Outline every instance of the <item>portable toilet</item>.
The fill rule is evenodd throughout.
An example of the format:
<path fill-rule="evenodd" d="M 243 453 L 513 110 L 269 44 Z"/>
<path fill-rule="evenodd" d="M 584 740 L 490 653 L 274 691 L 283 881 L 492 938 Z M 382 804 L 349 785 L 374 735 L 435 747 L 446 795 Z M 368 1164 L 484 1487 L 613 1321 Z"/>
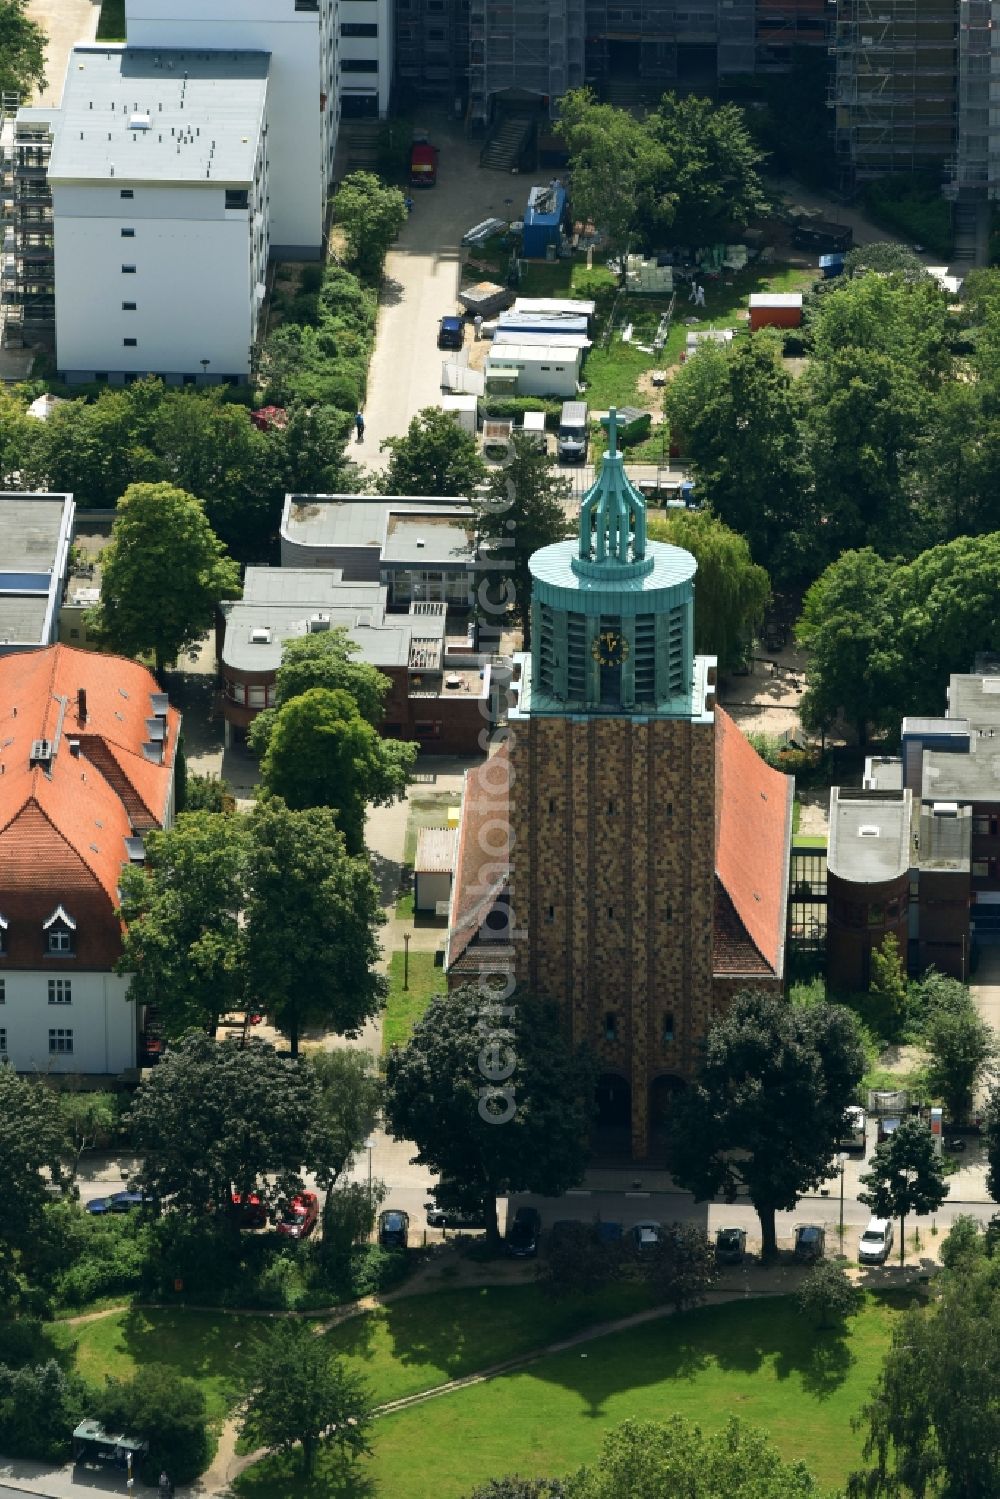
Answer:
<path fill-rule="evenodd" d="M 535 186 L 531 188 L 524 217 L 521 253 L 525 259 L 545 259 L 551 246 L 557 249 L 560 241 L 561 226 L 566 204 L 566 190 L 556 181 L 546 186 Z"/>

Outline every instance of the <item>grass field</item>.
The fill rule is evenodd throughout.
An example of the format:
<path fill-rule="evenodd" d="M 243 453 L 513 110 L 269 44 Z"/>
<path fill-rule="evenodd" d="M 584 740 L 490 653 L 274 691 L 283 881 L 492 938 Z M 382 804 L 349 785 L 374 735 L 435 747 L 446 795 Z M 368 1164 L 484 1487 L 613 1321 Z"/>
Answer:
<path fill-rule="evenodd" d="M 122 41 L 126 39 L 125 0 L 102 0 L 101 12 L 96 33 L 97 40 Z"/>
<path fill-rule="evenodd" d="M 410 951 L 408 968 L 408 989 L 403 989 L 404 952 L 395 952 L 390 956 L 389 971 L 389 995 L 383 1015 L 383 1055 L 394 1045 L 405 1045 L 416 1022 L 423 1014 L 431 997 L 445 989 L 443 969 L 434 964 L 434 952 Z"/>
<path fill-rule="evenodd" d="M 374 1435 L 374 1454 L 357 1475 L 344 1479 L 333 1464 L 322 1465 L 311 1485 L 303 1485 L 285 1459 L 271 1459 L 243 1476 L 236 1487 L 243 1499 L 319 1499 L 320 1495 L 406 1494 L 407 1499 L 458 1499 L 488 1477 L 509 1472 L 558 1474 L 572 1469 L 598 1453 L 606 1430 L 627 1418 L 661 1418 L 675 1411 L 717 1429 L 734 1413 L 768 1430 L 785 1457 L 803 1459 L 824 1485 L 840 1485 L 860 1457 L 861 1436 L 850 1427 L 874 1380 L 905 1297 L 870 1298 L 844 1338 L 815 1332 L 790 1298 L 733 1303 L 642 1326 L 542 1360 L 526 1369 L 378 1421 Z M 475 1307 L 461 1326 L 467 1343 L 477 1339 Z"/>

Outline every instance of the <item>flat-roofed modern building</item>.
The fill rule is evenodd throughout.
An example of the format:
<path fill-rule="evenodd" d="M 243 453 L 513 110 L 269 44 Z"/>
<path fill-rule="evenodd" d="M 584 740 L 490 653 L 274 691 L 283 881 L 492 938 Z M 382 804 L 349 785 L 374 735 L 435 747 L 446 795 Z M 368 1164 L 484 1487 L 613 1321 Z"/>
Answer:
<path fill-rule="evenodd" d="M 49 646 L 57 639 L 60 604 L 67 576 L 75 510 L 73 497 L 68 494 L 0 492 L 0 656 Z"/>
<path fill-rule="evenodd" d="M 882 946 L 887 938 L 895 938 L 904 963 L 907 954 L 912 797 L 909 789 L 875 790 L 835 787 L 831 788 L 828 858 L 828 975 L 834 990 L 857 992 L 869 987 L 871 950 Z"/>
<path fill-rule="evenodd" d="M 126 0 L 126 33 L 130 46 L 160 49 L 254 50 L 269 54 L 269 156 L 271 165 L 270 200 L 272 253 L 279 259 L 320 259 L 322 251 L 326 202 L 332 181 L 339 117 L 337 0 Z M 380 12 L 388 0 L 357 0 L 357 11 Z"/>
<path fill-rule="evenodd" d="M 48 169 L 54 221 L 56 346 L 58 368 L 71 382 L 158 373 L 174 383 L 247 379 L 264 293 L 270 241 L 268 156 L 268 54 L 262 51 L 212 52 L 87 45 L 71 52 L 61 108 L 52 114 L 54 139 Z"/>
<path fill-rule="evenodd" d="M 389 609 L 408 609 L 412 602 L 443 602 L 453 609 L 469 609 L 475 582 L 477 548 L 473 509 L 463 497 L 425 498 L 398 496 L 372 498 L 356 495 L 286 495 L 280 530 L 282 567 L 340 569 L 345 581 L 377 581 L 385 584 Z"/>

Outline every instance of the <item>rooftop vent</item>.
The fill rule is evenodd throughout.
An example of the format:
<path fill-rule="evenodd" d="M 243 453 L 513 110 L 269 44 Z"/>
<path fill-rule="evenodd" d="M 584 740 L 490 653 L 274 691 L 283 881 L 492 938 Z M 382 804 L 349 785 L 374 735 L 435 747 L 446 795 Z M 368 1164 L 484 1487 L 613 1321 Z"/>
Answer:
<path fill-rule="evenodd" d="M 958 802 L 939 802 L 933 804 L 933 816 L 940 817 L 957 818 L 959 811 Z"/>
<path fill-rule="evenodd" d="M 454 674 L 448 674 L 445 679 L 445 685 L 447 689 L 452 690 L 460 689 L 464 683 L 460 675 Z"/>
<path fill-rule="evenodd" d="M 309 621 L 309 633 L 318 633 L 329 631 L 331 624 L 331 619 L 329 613 L 317 613 L 310 616 Z"/>
<path fill-rule="evenodd" d="M 136 131 L 147 130 L 151 128 L 151 117 L 148 113 L 138 112 L 130 115 L 128 123 L 128 129 Z"/>
<path fill-rule="evenodd" d="M 52 746 L 50 741 L 46 739 L 37 739 L 32 742 L 29 759 L 29 766 L 40 766 L 47 767 L 51 764 L 52 754 Z"/>
<path fill-rule="evenodd" d="M 137 836 L 128 836 L 124 840 L 129 860 L 131 864 L 145 864 L 145 850 L 142 838 Z"/>
<path fill-rule="evenodd" d="M 858 835 L 863 838 L 876 838 L 880 836 L 880 828 L 876 825 L 869 824 L 860 826 L 858 831 Z"/>
<path fill-rule="evenodd" d="M 255 644 L 270 644 L 272 639 L 272 633 L 270 627 L 253 627 L 250 631 L 250 643 Z"/>

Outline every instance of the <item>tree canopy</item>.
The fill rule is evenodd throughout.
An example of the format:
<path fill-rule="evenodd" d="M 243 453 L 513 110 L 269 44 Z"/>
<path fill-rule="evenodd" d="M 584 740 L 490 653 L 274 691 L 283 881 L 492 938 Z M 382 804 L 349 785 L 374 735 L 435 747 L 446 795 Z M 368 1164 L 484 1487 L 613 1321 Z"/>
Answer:
<path fill-rule="evenodd" d="M 971 1001 L 959 1011 L 936 1010 L 929 1016 L 925 1031 L 925 1042 L 929 1055 L 926 1078 L 931 1097 L 941 1099 L 947 1118 L 954 1123 L 963 1123 L 971 1112 L 976 1089 L 988 1066 L 996 1054 L 996 1041 L 993 1029 L 978 1012 Z"/>
<path fill-rule="evenodd" d="M 356 659 L 358 648 L 345 627 L 339 626 L 326 631 L 287 640 L 283 645 L 281 664 L 276 673 L 275 708 L 264 710 L 253 719 L 248 735 L 248 743 L 255 753 L 263 755 L 268 746 L 277 710 L 293 699 L 314 688 L 345 691 L 353 698 L 362 717 L 375 728 L 379 727 L 384 715 L 384 702 L 392 681 L 376 668 Z"/>
<path fill-rule="evenodd" d="M 380 447 L 389 453 L 388 465 L 379 477 L 379 489 L 383 494 L 443 497 L 448 496 L 470 497 L 486 474 L 486 468 L 480 456 L 475 436 L 460 429 L 451 414 L 435 407 L 426 407 L 412 418 L 404 434 L 384 440 Z"/>
<path fill-rule="evenodd" d="M 317 1335 L 308 1322 L 293 1319 L 276 1322 L 268 1336 L 257 1341 L 251 1356 L 248 1397 L 241 1421 L 241 1435 L 254 1444 L 273 1450 L 290 1451 L 301 1446 L 303 1474 L 308 1478 L 313 1472 L 316 1454 L 321 1444 L 333 1445 L 348 1462 L 370 1451 L 367 1436 L 373 1413 L 373 1401 L 364 1380 L 333 1354 L 326 1339 Z"/>
<path fill-rule="evenodd" d="M 288 1037 L 295 1056 L 303 1028 L 314 1025 L 352 1036 L 381 1007 L 388 989 L 376 967 L 380 953 L 376 932 L 384 920 L 370 863 L 364 853 L 351 854 L 332 810 L 320 807 L 295 810 L 273 796 L 257 804 L 248 822 L 246 919 L 249 991 Z"/>
<path fill-rule="evenodd" d="M 722 1193 L 732 1200 L 739 1184 L 745 1187 L 761 1222 L 763 1255 L 775 1254 L 775 1211 L 793 1209 L 802 1193 L 815 1189 L 828 1177 L 845 1116 L 864 1071 L 865 1058 L 852 1015 L 842 1008 L 823 1004 L 807 1008 L 791 1007 L 781 998 L 753 990 L 737 994 L 728 1011 L 711 1024 L 696 1081 L 675 1100 L 669 1146 L 670 1168 L 677 1182 L 702 1202 Z"/>
<path fill-rule="evenodd" d="M 895 634 L 887 597 L 888 586 L 895 569 L 870 549 L 842 554 L 811 586 L 804 597 L 802 614 L 795 629 L 798 641 L 811 653 L 807 689 L 799 707 L 803 723 L 811 730 L 827 730 L 842 714 L 855 728 L 860 745 L 866 742 L 869 725 L 889 726 L 893 709 L 887 700 L 886 684 L 898 669 L 895 653 Z"/>
<path fill-rule="evenodd" d="M 866 1190 L 858 1193 L 858 1200 L 870 1208 L 875 1217 L 900 1219 L 900 1265 L 905 1259 L 905 1219 L 912 1213 L 923 1215 L 935 1211 L 944 1202 L 949 1190 L 944 1178 L 942 1164 L 929 1130 L 923 1122 L 914 1118 L 906 1118 L 889 1138 L 877 1146 L 871 1160 L 871 1170 L 859 1177 Z"/>
<path fill-rule="evenodd" d="M 217 601 L 240 594 L 239 571 L 212 530 L 199 499 L 170 484 L 132 484 L 120 500 L 110 542 L 103 554 L 101 598 L 94 619 L 101 635 L 113 649 L 128 655 L 153 654 L 157 675 L 183 650 L 196 643 L 212 623 Z"/>
<path fill-rule="evenodd" d="M 307 1154 L 315 1092 L 312 1074 L 300 1062 L 278 1056 L 274 1048 L 253 1037 L 243 1044 L 228 1038 L 218 1042 L 195 1031 L 167 1049 L 158 1065 L 143 1081 L 134 1096 L 127 1120 L 142 1164 L 136 1178 L 143 1191 L 160 1204 L 168 1197 L 174 1210 L 196 1218 L 213 1211 L 225 1221 L 231 1217 L 231 1193 L 256 1194 L 271 1207 L 304 1191 L 302 1172 Z"/>
<path fill-rule="evenodd" d="M 501 1193 L 531 1191 L 547 1196 L 560 1193 L 579 1180 L 586 1162 L 586 1133 L 591 1116 L 594 1078 L 590 1058 L 567 1043 L 555 1006 L 520 992 L 501 1003 L 492 990 L 470 985 L 433 998 L 404 1049 L 393 1048 L 386 1060 L 386 1124 L 395 1136 L 416 1142 L 416 1161 L 433 1169 L 454 1189 L 459 1205 L 483 1206 L 491 1238 L 497 1239 L 496 1196 Z"/>
<path fill-rule="evenodd" d="M 17 94 L 26 105 L 34 94 L 46 86 L 45 65 L 46 34 L 42 26 L 27 14 L 27 0 L 0 0 L 0 92 Z"/>
<path fill-rule="evenodd" d="M 387 251 L 406 221 L 407 215 L 403 192 L 398 188 L 384 184 L 375 174 L 365 171 L 354 171 L 343 178 L 333 200 L 334 216 L 344 235 L 349 263 L 365 278 L 372 280 L 379 276 Z"/>
<path fill-rule="evenodd" d="M 243 820 L 207 812 L 182 813 L 169 830 L 151 832 L 145 839 L 145 864 L 123 868 L 120 879 L 122 917 L 126 925 L 118 971 L 131 975 L 129 998 L 135 1003 L 155 1006 L 166 1038 L 175 1039 L 194 1027 L 214 1031 L 222 1015 L 243 1007 L 246 992 L 245 933 L 241 923 L 246 845 Z"/>
<path fill-rule="evenodd" d="M 532 579 L 528 561 L 536 550 L 566 537 L 571 527 L 564 505 L 570 494 L 569 481 L 559 475 L 553 460 L 530 436 L 514 432 L 505 461 L 491 472 L 485 496 L 475 506 L 478 535 L 485 543 L 481 563 L 483 571 L 478 600 L 480 613 L 500 620 L 510 610 L 521 627 L 524 649 L 530 649 Z"/>
<path fill-rule="evenodd" d="M 664 518 L 651 518 L 647 527 L 650 538 L 684 548 L 694 556 L 698 567 L 695 594 L 695 652 L 718 656 L 721 670 L 726 672 L 742 664 L 749 654 L 756 627 L 762 622 L 772 594 L 766 570 L 752 561 L 748 542 L 708 511 L 668 511 Z"/>
<path fill-rule="evenodd" d="M 44 1170 L 58 1188 L 68 1187 L 70 1176 L 65 1158 L 66 1143 L 64 1119 L 57 1094 L 35 1080 L 18 1076 L 7 1062 L 0 1065 L 0 1158 L 4 1162 L 0 1177 L 0 1294 L 6 1304 L 16 1304 L 18 1297 L 18 1275 L 23 1255 L 30 1251 L 42 1228 L 47 1198 Z"/>
<path fill-rule="evenodd" d="M 324 806 L 335 811 L 349 854 L 363 851 L 366 804 L 388 805 L 403 796 L 418 749 L 415 743 L 383 739 L 359 710 L 356 701 L 347 690 L 315 687 L 289 699 L 275 714 L 266 751 L 261 762 L 261 785 L 269 795 L 282 798 L 292 810 Z"/>

